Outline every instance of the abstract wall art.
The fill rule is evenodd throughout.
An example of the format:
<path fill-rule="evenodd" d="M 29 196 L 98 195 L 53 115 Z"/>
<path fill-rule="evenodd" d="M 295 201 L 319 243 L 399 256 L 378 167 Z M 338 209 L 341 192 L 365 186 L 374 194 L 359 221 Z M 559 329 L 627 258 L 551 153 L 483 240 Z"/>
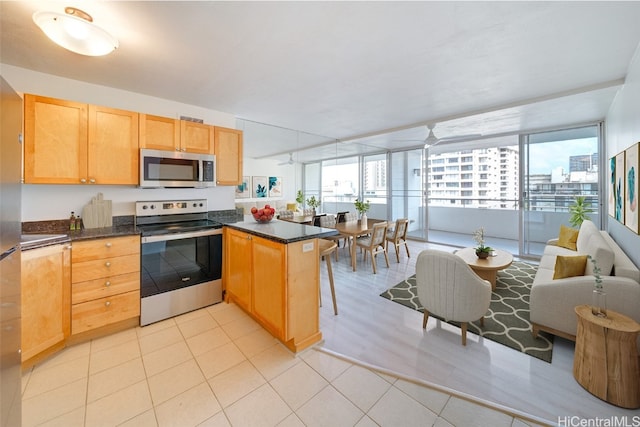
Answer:
<path fill-rule="evenodd" d="M 265 176 L 252 176 L 252 196 L 255 198 L 266 198 L 268 195 L 268 178 Z"/>
<path fill-rule="evenodd" d="M 249 198 L 251 195 L 250 181 L 250 177 L 246 176 L 242 176 L 242 183 L 236 186 L 235 194 L 235 198 Z"/>
<path fill-rule="evenodd" d="M 615 201 L 614 199 L 615 207 L 615 219 L 624 224 L 624 212 L 625 188 L 626 180 L 624 172 L 625 168 L 625 152 L 621 152 L 615 156 Z"/>
<path fill-rule="evenodd" d="M 624 178 L 626 186 L 624 200 L 625 209 L 624 216 L 624 224 L 636 233 L 640 232 L 639 228 L 638 213 L 638 192 L 639 188 L 638 181 L 638 172 L 640 148 L 640 142 L 625 150 L 625 157 Z"/>
<path fill-rule="evenodd" d="M 282 179 L 283 178 L 279 177 L 270 176 L 269 179 L 269 197 L 282 197 Z"/>

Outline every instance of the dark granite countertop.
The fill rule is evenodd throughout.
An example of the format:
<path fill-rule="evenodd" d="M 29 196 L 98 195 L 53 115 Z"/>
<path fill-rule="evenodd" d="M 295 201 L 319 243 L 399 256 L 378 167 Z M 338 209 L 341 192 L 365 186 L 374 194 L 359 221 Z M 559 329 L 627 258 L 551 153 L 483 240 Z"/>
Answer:
<path fill-rule="evenodd" d="M 113 226 L 109 227 L 75 230 L 69 230 L 69 220 L 54 220 L 46 221 L 26 222 L 22 224 L 22 235 L 27 236 L 41 234 L 63 234 L 68 236 L 71 241 L 89 240 L 102 238 L 132 235 L 139 235 L 140 231 L 135 227 L 132 216 L 113 217 Z"/>
<path fill-rule="evenodd" d="M 286 244 L 316 238 L 321 238 L 339 234 L 335 229 L 325 228 L 299 224 L 275 219 L 268 223 L 261 224 L 252 219 L 251 216 L 246 216 L 245 221 L 225 224 L 228 227 L 253 234 L 267 239 Z"/>

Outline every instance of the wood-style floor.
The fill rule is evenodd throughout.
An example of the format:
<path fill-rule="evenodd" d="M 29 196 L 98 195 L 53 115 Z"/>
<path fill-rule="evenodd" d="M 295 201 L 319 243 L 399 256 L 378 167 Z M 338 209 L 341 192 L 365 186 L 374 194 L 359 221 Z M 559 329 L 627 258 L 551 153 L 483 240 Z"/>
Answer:
<path fill-rule="evenodd" d="M 334 316 L 325 263 L 321 263 L 321 287 L 323 306 L 320 311 L 320 322 L 324 340 L 323 347 L 327 350 L 414 378 L 429 382 L 471 396 L 544 419 L 553 424 L 566 425 L 571 416 L 588 419 L 626 416 L 629 421 L 640 415 L 640 410 L 628 410 L 611 405 L 591 395 L 576 382 L 572 374 L 574 343 L 555 337 L 552 364 L 547 363 L 473 334 L 468 334 L 466 347 L 461 345 L 459 329 L 431 318 L 425 332 L 422 328 L 422 314 L 378 296 L 382 292 L 415 273 L 415 261 L 419 252 L 427 248 L 453 251 L 454 248 L 413 241 L 409 241 L 410 259 L 402 249 L 399 264 L 393 251 L 389 254 L 390 268 L 386 268 L 383 256 L 379 255 L 377 261 L 378 273 L 373 275 L 370 258 L 363 264 L 362 254 L 358 252 L 358 271 L 352 272 L 348 249 L 339 249 L 339 262 L 332 261 L 339 315 Z"/>

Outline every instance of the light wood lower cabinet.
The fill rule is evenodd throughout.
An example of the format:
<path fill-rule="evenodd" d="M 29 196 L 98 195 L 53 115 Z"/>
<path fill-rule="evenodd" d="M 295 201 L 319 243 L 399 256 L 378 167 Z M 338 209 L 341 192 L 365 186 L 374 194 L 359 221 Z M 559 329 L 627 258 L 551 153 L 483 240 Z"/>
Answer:
<path fill-rule="evenodd" d="M 26 362 L 37 356 L 63 347 L 65 340 L 70 334 L 70 252 L 68 243 L 24 251 L 21 255 L 21 306 L 22 310 L 21 349 L 22 362 Z"/>
<path fill-rule="evenodd" d="M 140 241 L 139 235 L 74 242 L 72 255 L 71 332 L 73 336 L 130 319 L 134 319 L 140 316 Z"/>
<path fill-rule="evenodd" d="M 225 260 L 223 280 L 227 301 L 235 302 L 252 316 L 267 330 L 286 345 L 291 351 L 300 351 L 321 340 L 322 335 L 319 329 L 319 256 L 317 238 L 286 244 L 280 243 L 241 231 L 225 227 Z"/>

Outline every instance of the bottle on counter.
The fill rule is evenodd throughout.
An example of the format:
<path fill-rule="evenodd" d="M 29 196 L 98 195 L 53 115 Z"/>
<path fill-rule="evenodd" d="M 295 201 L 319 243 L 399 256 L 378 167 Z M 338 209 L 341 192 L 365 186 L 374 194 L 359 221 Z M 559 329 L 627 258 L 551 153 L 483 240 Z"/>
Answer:
<path fill-rule="evenodd" d="M 72 230 L 76 230 L 76 217 L 74 213 L 72 210 L 69 222 L 69 229 Z"/>
<path fill-rule="evenodd" d="M 79 214 L 76 218 L 75 223 L 75 229 L 79 231 L 80 230 L 82 229 L 82 220 Z"/>

